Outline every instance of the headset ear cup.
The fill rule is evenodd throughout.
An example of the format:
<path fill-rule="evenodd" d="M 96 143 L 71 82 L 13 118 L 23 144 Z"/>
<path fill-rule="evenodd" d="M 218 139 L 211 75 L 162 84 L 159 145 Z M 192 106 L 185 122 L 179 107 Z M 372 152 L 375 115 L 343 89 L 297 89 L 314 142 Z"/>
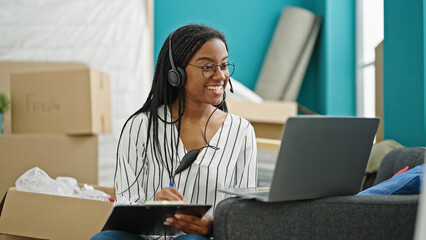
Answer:
<path fill-rule="evenodd" d="M 179 72 L 173 69 L 172 69 L 168 71 L 168 80 L 171 86 L 172 85 L 174 87 L 178 87 L 180 85 L 181 81 L 180 75 Z"/>
<path fill-rule="evenodd" d="M 180 80 L 178 85 L 177 87 L 179 88 L 184 87 L 186 80 L 186 76 L 185 72 L 181 67 L 177 67 L 176 69 L 179 74 L 180 78 L 179 80 Z"/>

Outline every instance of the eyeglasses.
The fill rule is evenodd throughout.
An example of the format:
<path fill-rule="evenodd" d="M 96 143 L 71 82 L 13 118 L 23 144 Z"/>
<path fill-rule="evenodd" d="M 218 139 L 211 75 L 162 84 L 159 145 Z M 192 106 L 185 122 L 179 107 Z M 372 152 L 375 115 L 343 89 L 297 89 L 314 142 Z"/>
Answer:
<path fill-rule="evenodd" d="M 188 65 L 202 69 L 202 72 L 203 76 L 206 80 L 210 80 L 216 73 L 218 67 L 219 67 L 221 72 L 225 75 L 226 78 L 228 78 L 232 76 L 235 70 L 235 66 L 233 63 L 227 62 L 222 64 L 217 65 L 213 63 L 208 63 L 203 66 L 199 66 L 193 65 L 188 63 Z"/>

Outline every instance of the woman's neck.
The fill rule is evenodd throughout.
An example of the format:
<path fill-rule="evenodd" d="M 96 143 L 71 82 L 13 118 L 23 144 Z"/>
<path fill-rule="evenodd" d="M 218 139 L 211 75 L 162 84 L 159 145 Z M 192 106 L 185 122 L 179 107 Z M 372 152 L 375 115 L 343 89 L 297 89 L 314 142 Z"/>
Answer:
<path fill-rule="evenodd" d="M 204 121 L 208 118 L 215 108 L 215 107 L 209 104 L 205 104 L 186 102 L 185 105 L 184 115 L 182 116 L 182 120 L 186 119 L 187 120 L 199 120 Z M 179 109 L 177 100 L 172 104 L 171 109 L 174 120 L 177 118 Z"/>

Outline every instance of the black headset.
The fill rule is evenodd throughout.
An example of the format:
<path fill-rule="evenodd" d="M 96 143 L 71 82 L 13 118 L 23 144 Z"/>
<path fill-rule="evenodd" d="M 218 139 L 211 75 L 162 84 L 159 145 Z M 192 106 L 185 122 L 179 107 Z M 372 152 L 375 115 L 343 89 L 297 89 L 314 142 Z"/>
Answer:
<path fill-rule="evenodd" d="M 186 81 L 186 75 L 184 70 L 180 67 L 176 67 L 174 63 L 172 52 L 172 39 L 174 32 L 170 35 L 169 40 L 169 58 L 172 69 L 171 68 L 168 72 L 168 80 L 170 84 L 174 87 L 181 88 L 183 87 Z M 233 87 L 231 82 L 231 78 L 229 78 L 228 81 L 230 85 L 230 92 L 234 94 Z"/>
<path fill-rule="evenodd" d="M 170 62 L 172 69 L 171 68 L 168 72 L 168 82 L 174 87 L 178 88 L 182 88 L 184 85 L 186 81 L 186 75 L 184 70 L 180 67 L 175 67 L 172 54 L 172 37 L 174 33 L 174 32 L 170 35 L 169 42 L 169 56 Z"/>

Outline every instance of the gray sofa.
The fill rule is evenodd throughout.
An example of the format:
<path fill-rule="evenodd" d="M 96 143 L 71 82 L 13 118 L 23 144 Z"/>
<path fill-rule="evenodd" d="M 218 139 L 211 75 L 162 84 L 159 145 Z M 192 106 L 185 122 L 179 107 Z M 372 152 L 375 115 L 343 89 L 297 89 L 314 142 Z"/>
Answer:
<path fill-rule="evenodd" d="M 419 195 L 371 195 L 369 196 L 342 196 L 311 200 L 271 203 L 264 203 L 249 199 L 230 198 L 223 201 L 216 207 L 214 226 L 214 240 L 265 239 L 340 239 L 348 240 L 353 239 L 413 239 L 417 208 Z M 398 171 L 407 165 L 411 168 L 424 162 L 425 148 L 402 148 L 394 150 L 387 154 L 381 163 L 374 184 L 379 183 L 391 177 Z"/>

